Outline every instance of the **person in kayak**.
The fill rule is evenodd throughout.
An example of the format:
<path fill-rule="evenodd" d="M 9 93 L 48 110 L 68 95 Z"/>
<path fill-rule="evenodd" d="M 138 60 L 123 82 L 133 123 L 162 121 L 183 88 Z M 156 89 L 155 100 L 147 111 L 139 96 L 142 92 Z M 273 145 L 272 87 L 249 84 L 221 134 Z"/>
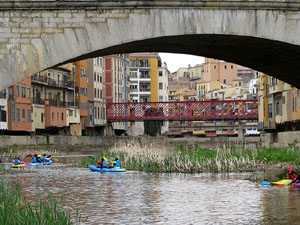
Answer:
<path fill-rule="evenodd" d="M 104 160 L 104 156 L 99 163 L 98 161 L 97 164 L 98 166 L 96 167 L 101 168 L 107 168 L 107 163 L 105 159 Z"/>
<path fill-rule="evenodd" d="M 289 179 L 293 180 L 297 178 L 298 176 L 294 171 L 294 170 L 292 167 L 288 169 L 288 173 Z"/>
<path fill-rule="evenodd" d="M 116 156 L 115 161 L 113 161 L 113 167 L 116 168 L 121 168 L 120 160 L 119 160 Z"/>
<path fill-rule="evenodd" d="M 42 162 L 40 158 L 40 156 L 39 158 L 37 154 L 35 154 L 33 158 L 32 164 L 33 163 L 41 163 Z"/>
<path fill-rule="evenodd" d="M 19 157 L 18 159 L 16 156 L 13 162 L 14 165 L 19 165 L 20 163 Z"/>

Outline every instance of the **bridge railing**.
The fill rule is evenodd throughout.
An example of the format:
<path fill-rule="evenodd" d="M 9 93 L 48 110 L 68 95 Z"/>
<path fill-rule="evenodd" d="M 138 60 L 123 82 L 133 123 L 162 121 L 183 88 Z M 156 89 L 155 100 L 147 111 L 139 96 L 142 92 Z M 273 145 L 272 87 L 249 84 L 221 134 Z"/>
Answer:
<path fill-rule="evenodd" d="M 258 120 L 258 100 L 227 100 L 225 101 L 195 101 L 173 102 L 153 102 L 131 103 L 107 103 L 106 108 L 106 112 L 107 120 L 112 121 L 125 121 L 148 120 L 219 120 L 230 119 L 253 120 Z"/>

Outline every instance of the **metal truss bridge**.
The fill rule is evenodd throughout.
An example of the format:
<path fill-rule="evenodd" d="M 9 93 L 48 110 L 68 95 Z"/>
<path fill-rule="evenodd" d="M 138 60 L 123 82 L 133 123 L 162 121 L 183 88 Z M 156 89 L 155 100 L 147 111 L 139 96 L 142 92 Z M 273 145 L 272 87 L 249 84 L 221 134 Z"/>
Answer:
<path fill-rule="evenodd" d="M 225 100 L 221 101 L 193 101 L 171 102 L 151 102 L 129 103 L 106 103 L 106 114 L 107 120 L 112 122 L 117 121 L 132 121 L 155 120 L 227 120 L 258 120 L 258 100 Z"/>

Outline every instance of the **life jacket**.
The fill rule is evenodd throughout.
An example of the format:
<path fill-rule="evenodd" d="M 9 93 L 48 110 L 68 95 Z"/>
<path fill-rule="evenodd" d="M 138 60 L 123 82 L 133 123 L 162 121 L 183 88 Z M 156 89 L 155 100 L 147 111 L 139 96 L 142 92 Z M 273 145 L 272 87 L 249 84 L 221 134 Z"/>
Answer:
<path fill-rule="evenodd" d="M 107 162 L 105 161 L 103 161 L 102 166 L 103 168 L 107 168 Z"/>
<path fill-rule="evenodd" d="M 15 159 L 13 163 L 14 165 L 18 165 L 19 164 L 19 160 L 17 159 Z"/>
<path fill-rule="evenodd" d="M 37 163 L 37 158 L 35 157 L 33 157 L 33 159 L 32 163 Z"/>
<path fill-rule="evenodd" d="M 44 157 L 42 157 L 42 162 L 46 162 L 46 158 Z"/>
<path fill-rule="evenodd" d="M 117 160 L 115 166 L 115 168 L 120 168 L 121 167 L 120 160 Z"/>
<path fill-rule="evenodd" d="M 289 174 L 289 179 L 293 180 L 297 178 L 298 177 L 296 173 L 291 173 L 293 174 Z"/>

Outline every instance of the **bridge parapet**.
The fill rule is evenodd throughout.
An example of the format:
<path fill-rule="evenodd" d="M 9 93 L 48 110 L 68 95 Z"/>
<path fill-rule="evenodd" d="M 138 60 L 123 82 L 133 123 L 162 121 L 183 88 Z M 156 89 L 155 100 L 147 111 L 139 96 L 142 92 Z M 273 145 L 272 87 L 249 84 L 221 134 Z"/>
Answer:
<path fill-rule="evenodd" d="M 132 103 L 108 103 L 106 107 L 106 116 L 108 121 L 125 121 L 148 120 L 227 120 L 235 119 L 242 120 L 258 120 L 258 101 L 254 100 L 229 100 L 227 101 L 195 101 L 173 102 L 154 102 Z"/>
<path fill-rule="evenodd" d="M 242 9 L 261 9 L 299 10 L 300 6 L 300 1 L 268 0 L 256 0 L 252 1 L 236 0 L 214 0 L 210 1 L 204 0 L 171 0 L 173 1 L 165 0 L 158 0 L 154 1 L 150 0 L 139 1 L 131 0 L 112 0 L 110 1 L 104 0 L 39 0 L 5 0 L 0 3 L 0 10 L 11 9 L 65 9 L 73 9 L 88 8 L 89 10 L 102 8 L 101 9 L 133 8 L 135 9 L 140 8 L 144 9 L 149 8 L 204 8 L 211 8 L 211 9 L 215 8 Z"/>

